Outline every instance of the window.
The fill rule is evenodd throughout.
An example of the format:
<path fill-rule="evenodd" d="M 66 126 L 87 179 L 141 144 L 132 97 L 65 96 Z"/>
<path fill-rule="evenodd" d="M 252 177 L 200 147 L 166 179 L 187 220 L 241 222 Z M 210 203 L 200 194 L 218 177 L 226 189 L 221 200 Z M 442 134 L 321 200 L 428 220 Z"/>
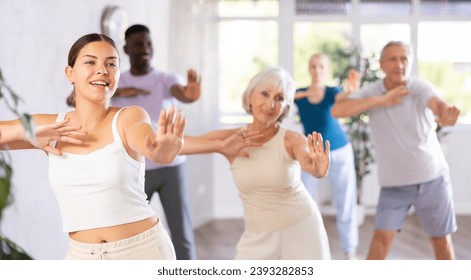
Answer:
<path fill-rule="evenodd" d="M 445 16 L 449 15 L 454 16 L 467 16 L 471 15 L 471 4 L 469 0 L 449 0 L 445 1 L 441 0 L 422 0 L 420 3 L 420 11 L 421 15 L 428 16 Z"/>
<path fill-rule="evenodd" d="M 277 0 L 220 0 L 218 3 L 218 12 L 220 17 L 274 17 L 278 16 L 278 4 Z"/>
<path fill-rule="evenodd" d="M 336 50 L 348 48 L 351 44 L 350 40 L 351 36 L 351 23 L 333 22 L 299 22 L 294 24 L 294 78 L 298 87 L 301 87 L 309 85 L 311 81 L 308 71 L 308 60 L 312 54 L 321 52 L 329 55 L 336 51 Z M 335 72 L 337 65 L 331 65 L 331 73 Z M 332 78 L 331 76 L 331 84 L 335 83 Z"/>
<path fill-rule="evenodd" d="M 410 25 L 408 24 L 388 23 L 386 24 L 362 24 L 360 28 L 360 41 L 363 54 L 367 56 L 374 56 L 379 59 L 379 55 L 382 48 L 385 44 L 392 40 L 405 42 L 410 43 L 411 38 Z"/>
<path fill-rule="evenodd" d="M 313 15 L 317 14 L 330 15 L 346 15 L 352 13 L 351 0 L 296 0 L 296 13 L 299 15 Z"/>
<path fill-rule="evenodd" d="M 241 96 L 249 78 L 268 65 L 277 65 L 280 61 L 292 73 L 298 87 L 306 85 L 310 82 L 307 67 L 307 60 L 313 52 L 324 52 L 328 54 L 332 50 L 359 45 L 364 56 L 374 56 L 378 59 L 380 50 L 390 40 L 400 40 L 411 44 L 416 50 L 417 56 L 414 60 L 412 71 L 436 86 L 445 100 L 458 106 L 462 112 L 460 122 L 471 123 L 471 52 L 465 50 L 471 45 L 471 1 L 465 0 L 296 0 L 218 0 L 219 24 L 220 77 L 219 82 L 221 123 L 240 123 L 246 116 L 241 107 Z M 332 72 L 339 73 L 334 67 L 345 67 L 341 65 L 332 65 Z"/>
<path fill-rule="evenodd" d="M 278 22 L 273 16 L 278 16 L 278 4 L 277 0 L 239 1 L 226 1 L 220 1 L 218 6 L 220 18 L 218 29 L 219 37 L 219 105 L 221 113 L 220 122 L 224 124 L 246 123 L 250 118 L 242 108 L 242 95 L 251 77 L 266 67 L 278 65 Z"/>
<path fill-rule="evenodd" d="M 412 11 L 411 6 L 411 0 L 360 0 L 360 4 L 359 8 L 360 12 L 360 15 L 365 16 L 393 16 L 397 17 L 410 15 Z"/>
<path fill-rule="evenodd" d="M 441 97 L 448 102 L 457 106 L 462 112 L 460 123 L 471 123 L 471 53 L 468 48 L 471 44 L 471 22 L 423 22 L 419 23 L 418 34 L 417 59 L 419 76 L 433 82 L 441 94 Z"/>
<path fill-rule="evenodd" d="M 219 50 L 220 86 L 219 90 L 220 94 L 220 107 L 225 113 L 232 114 L 246 114 L 242 108 L 241 103 L 242 94 L 251 77 L 266 67 L 277 65 L 278 49 L 277 22 L 273 21 L 262 21 L 237 20 L 233 21 L 221 22 L 219 25 Z M 230 122 L 235 121 L 239 118 L 226 117 L 223 122 Z"/>

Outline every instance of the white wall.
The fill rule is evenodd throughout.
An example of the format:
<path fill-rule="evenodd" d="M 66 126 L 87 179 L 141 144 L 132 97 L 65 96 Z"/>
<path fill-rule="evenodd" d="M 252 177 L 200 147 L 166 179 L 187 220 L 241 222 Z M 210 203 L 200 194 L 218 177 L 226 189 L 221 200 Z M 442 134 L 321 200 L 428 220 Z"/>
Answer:
<path fill-rule="evenodd" d="M 470 169 L 471 149 L 470 145 L 471 141 L 471 125 L 458 125 L 457 126 L 444 129 L 441 138 L 442 149 L 446 159 L 450 167 L 450 175 L 453 187 L 453 192 L 455 205 L 455 209 L 458 214 L 463 214 L 467 215 L 471 214 L 471 174 Z"/>
<path fill-rule="evenodd" d="M 218 74 L 217 27 L 214 23 L 215 11 L 217 0 L 194 1 L 190 0 L 172 0 L 171 4 L 169 32 L 169 61 L 169 70 L 173 72 L 184 73 L 190 68 L 196 69 L 202 78 L 202 93 L 199 101 L 189 104 L 181 104 L 181 108 L 187 118 L 187 127 L 184 134 L 191 135 L 198 135 L 219 127 L 218 118 L 219 114 L 218 103 Z M 213 190 L 215 186 L 212 176 L 214 160 L 212 155 L 187 156 L 187 180 L 189 189 L 193 223 L 195 228 L 211 220 L 214 216 L 213 204 L 215 200 Z"/>

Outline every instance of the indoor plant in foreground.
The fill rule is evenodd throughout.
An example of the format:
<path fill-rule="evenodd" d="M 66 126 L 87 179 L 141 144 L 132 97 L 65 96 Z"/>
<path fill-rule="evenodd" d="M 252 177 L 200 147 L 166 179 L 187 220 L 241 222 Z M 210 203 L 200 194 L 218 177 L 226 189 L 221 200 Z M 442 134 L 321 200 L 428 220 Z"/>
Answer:
<path fill-rule="evenodd" d="M 1 151 L 0 154 L 0 224 L 1 222 L 3 210 L 12 202 L 11 187 L 11 182 L 13 171 L 10 164 L 11 160 L 7 151 Z M 1 70 L 0 71 L 0 100 L 6 104 L 7 108 L 22 120 L 26 135 L 33 136 L 33 127 L 30 116 L 27 114 L 22 114 L 18 113 L 17 106 L 20 99 L 18 95 L 14 93 L 12 89 L 5 82 Z M 25 251 L 12 241 L 2 234 L 0 229 L 0 260 L 17 259 L 21 260 L 32 259 Z M 2 137 L 0 130 L 0 138 Z"/>

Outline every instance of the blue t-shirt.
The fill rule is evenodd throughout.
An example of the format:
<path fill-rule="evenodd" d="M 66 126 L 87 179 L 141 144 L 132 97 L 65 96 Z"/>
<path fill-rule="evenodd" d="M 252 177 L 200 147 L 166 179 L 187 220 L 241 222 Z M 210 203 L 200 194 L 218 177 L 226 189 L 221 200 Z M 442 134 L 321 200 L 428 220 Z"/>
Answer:
<path fill-rule="evenodd" d="M 295 103 L 298 108 L 301 121 L 306 135 L 315 131 L 321 133 L 324 139 L 329 140 L 331 145 L 331 151 L 345 146 L 349 142 L 348 137 L 344 130 L 342 128 L 338 120 L 331 115 L 330 111 L 335 101 L 335 97 L 341 90 L 337 87 L 326 87 L 324 97 L 321 102 L 314 104 L 310 102 L 307 97 L 295 100 Z M 303 88 L 296 90 L 302 92 L 307 90 L 307 88 Z"/>

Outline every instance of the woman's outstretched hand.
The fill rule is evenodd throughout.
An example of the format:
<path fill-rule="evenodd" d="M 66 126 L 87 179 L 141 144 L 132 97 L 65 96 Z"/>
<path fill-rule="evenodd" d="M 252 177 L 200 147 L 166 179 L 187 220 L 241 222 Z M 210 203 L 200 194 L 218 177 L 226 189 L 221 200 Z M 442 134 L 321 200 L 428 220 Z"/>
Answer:
<path fill-rule="evenodd" d="M 308 135 L 307 140 L 307 144 L 309 152 L 305 156 L 306 160 L 308 160 L 309 166 L 309 172 L 314 176 L 318 178 L 325 177 L 328 173 L 329 168 L 330 164 L 330 142 L 327 140 L 325 143 L 325 149 L 324 147 L 322 134 L 314 132 Z"/>
<path fill-rule="evenodd" d="M 186 120 L 183 116 L 182 112 L 178 112 L 174 121 L 175 109 L 173 105 L 169 110 L 167 115 L 166 110 L 162 110 L 159 116 L 157 134 L 154 140 L 150 136 L 146 136 L 146 146 L 150 151 L 150 157 L 154 162 L 163 163 L 168 163 L 172 162 L 182 149 L 183 143 L 183 137 Z"/>
<path fill-rule="evenodd" d="M 248 147 L 258 147 L 262 145 L 261 143 L 252 141 L 264 136 L 258 131 L 248 131 L 241 128 L 234 133 L 230 136 L 223 140 L 222 139 L 222 143 L 223 149 L 222 147 L 221 153 L 225 156 L 230 160 L 234 159 L 236 157 L 244 157 L 248 158 L 249 154 L 242 150 Z"/>
<path fill-rule="evenodd" d="M 35 132 L 35 137 L 31 139 L 27 139 L 33 146 L 40 149 L 46 151 L 44 152 L 51 153 L 57 155 L 61 155 L 62 153 L 60 149 L 50 146 L 51 141 L 60 141 L 75 144 L 83 144 L 83 140 L 79 138 L 85 136 L 88 132 L 80 131 L 81 127 L 80 125 L 67 125 L 69 119 L 62 120 L 64 121 L 51 124 L 37 126 Z"/>
<path fill-rule="evenodd" d="M 356 91 L 360 88 L 361 80 L 361 76 L 359 72 L 358 71 L 354 69 L 350 69 L 348 73 L 347 78 L 345 82 L 344 90 L 349 93 L 355 92 Z"/>

